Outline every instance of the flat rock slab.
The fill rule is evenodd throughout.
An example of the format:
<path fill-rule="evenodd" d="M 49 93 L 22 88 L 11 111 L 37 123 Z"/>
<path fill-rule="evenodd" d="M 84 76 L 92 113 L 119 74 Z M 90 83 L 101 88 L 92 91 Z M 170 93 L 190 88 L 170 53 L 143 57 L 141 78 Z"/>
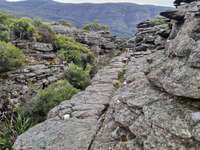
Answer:
<path fill-rule="evenodd" d="M 88 119 L 82 119 L 84 120 L 76 119 L 62 120 L 58 118 L 54 118 L 46 121 L 42 123 L 37 125 L 29 130 L 24 134 L 18 137 L 18 139 L 14 145 L 12 150 L 39 150 L 43 149 L 48 150 L 86 150 L 88 146 L 89 146 L 92 139 L 94 134 L 96 133 L 97 120 L 92 118 Z"/>

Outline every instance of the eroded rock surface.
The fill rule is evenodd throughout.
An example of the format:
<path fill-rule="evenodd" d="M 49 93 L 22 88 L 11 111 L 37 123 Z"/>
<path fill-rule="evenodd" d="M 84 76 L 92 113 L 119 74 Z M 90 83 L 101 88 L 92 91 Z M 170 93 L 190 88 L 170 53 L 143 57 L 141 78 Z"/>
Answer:
<path fill-rule="evenodd" d="M 126 71 L 125 79 L 119 90 L 114 93 L 112 83 L 117 77 L 117 72 L 123 69 L 121 60 L 122 56 L 115 58 L 110 65 L 99 71 L 93 80 L 92 85 L 88 87 L 85 91 L 77 94 L 69 101 L 65 101 L 50 111 L 48 116 L 48 120 L 36 126 L 19 136 L 14 146 L 14 150 L 27 149 L 70 149 L 75 150 L 79 149 L 84 150 L 173 150 L 200 150 L 200 89 L 199 85 L 200 81 L 200 76 L 199 47 L 200 49 L 199 33 L 200 15 L 199 11 L 200 1 L 177 1 L 174 3 L 187 2 L 179 6 L 177 10 L 160 13 L 165 17 L 160 17 L 144 21 L 138 25 L 139 30 L 134 39 L 133 52 L 130 56 L 128 65 Z M 80 127 L 80 122 L 84 125 Z"/>
<path fill-rule="evenodd" d="M 22 135 L 18 137 L 13 148 L 15 150 L 25 150 L 29 149 L 36 150 L 42 149 L 63 150 L 69 149 L 74 150 L 87 150 L 90 146 L 97 132 L 102 121 L 102 117 L 107 110 L 112 96 L 115 91 L 113 84 L 113 81 L 118 79 L 118 72 L 123 70 L 124 63 L 122 61 L 125 55 L 122 55 L 113 59 L 108 66 L 98 72 L 94 78 L 93 77 L 92 83 L 85 91 L 77 94 L 73 96 L 71 100 L 65 101 L 58 106 L 51 110 L 48 115 L 48 120 L 32 128 Z"/>

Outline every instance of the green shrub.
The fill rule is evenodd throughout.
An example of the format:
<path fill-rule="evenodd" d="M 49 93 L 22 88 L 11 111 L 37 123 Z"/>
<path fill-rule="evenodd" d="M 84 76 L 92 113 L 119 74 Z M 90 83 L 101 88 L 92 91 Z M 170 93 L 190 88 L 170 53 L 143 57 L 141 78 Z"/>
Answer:
<path fill-rule="evenodd" d="M 153 23 L 156 25 L 161 25 L 166 23 L 162 20 L 158 20 Z"/>
<path fill-rule="evenodd" d="M 53 44 L 56 39 L 56 35 L 52 28 L 51 27 L 51 26 L 45 23 L 43 23 L 39 20 L 41 19 L 34 19 L 33 21 L 33 25 L 37 28 L 38 34 L 38 39 L 36 39 L 40 42 L 51 43 Z"/>
<path fill-rule="evenodd" d="M 84 90 L 90 83 L 90 76 L 91 66 L 88 64 L 85 70 L 83 68 L 78 66 L 73 63 L 70 63 L 66 71 L 66 75 L 65 75 L 67 80 L 75 87 L 79 89 Z"/>
<path fill-rule="evenodd" d="M 1 125 L 0 132 L 0 150 L 12 150 L 12 146 L 14 143 L 17 137 L 29 129 L 32 125 L 32 121 L 30 117 L 21 109 L 17 109 L 9 116 L 7 116 L 5 122 Z"/>
<path fill-rule="evenodd" d="M 3 31 L 1 32 L 0 33 L 0 41 L 3 41 L 8 42 L 10 40 L 9 36 L 9 32 L 7 31 Z"/>
<path fill-rule="evenodd" d="M 62 20 L 58 21 L 57 21 L 52 24 L 55 25 L 61 25 L 66 26 L 71 28 L 74 27 L 73 24 L 70 23 L 66 21 Z"/>
<path fill-rule="evenodd" d="M 120 82 L 121 83 L 122 83 L 124 79 L 125 71 L 122 71 L 118 72 L 118 79 Z"/>
<path fill-rule="evenodd" d="M 13 69 L 17 69 L 22 66 L 23 62 L 23 54 L 21 50 L 17 48 L 13 45 L 11 43 L 7 43 L 0 41 L 0 72 L 3 72 L 8 71 Z"/>
<path fill-rule="evenodd" d="M 80 91 L 72 86 L 67 80 L 61 80 L 59 81 L 58 81 L 49 85 L 48 87 L 43 90 L 40 91 L 37 98 L 36 99 L 34 107 L 33 112 L 34 115 L 41 116 L 40 120 L 44 120 L 48 112 L 54 107 L 60 104 L 62 101 L 71 99 L 72 96 Z"/>
<path fill-rule="evenodd" d="M 37 38 L 38 34 L 38 33 L 36 29 L 31 23 L 32 22 L 27 19 L 18 19 L 20 20 L 15 20 L 10 24 L 10 28 L 13 32 L 16 37 L 20 39 L 24 39 L 28 40 L 33 38 L 35 35 Z"/>
<path fill-rule="evenodd" d="M 68 63 L 72 62 L 77 65 L 80 66 L 84 66 L 84 63 L 81 57 L 81 55 L 80 51 L 76 50 L 68 50 L 63 49 L 59 50 L 57 54 L 60 59 L 67 62 Z"/>
<path fill-rule="evenodd" d="M 69 64 L 71 61 L 77 65 L 82 66 L 84 68 L 86 67 L 87 63 L 93 64 L 95 60 L 95 57 L 92 51 L 82 46 L 81 45 L 80 43 L 76 42 L 73 38 L 62 35 L 63 36 L 56 36 L 56 38 L 55 45 L 58 50 L 58 56 L 61 56 L 61 58 L 63 61 L 67 61 Z"/>
<path fill-rule="evenodd" d="M 98 20 L 96 20 L 90 24 L 87 24 L 83 25 L 83 30 L 92 31 L 105 31 L 109 32 L 109 30 L 110 32 L 109 27 L 105 26 L 104 24 L 100 24 Z"/>
<path fill-rule="evenodd" d="M 5 22 L 8 18 L 8 16 L 2 13 L 0 13 L 0 23 L 2 24 L 6 23 Z"/>
<path fill-rule="evenodd" d="M 113 86 L 115 90 L 119 89 L 121 84 L 119 81 L 117 81 L 113 83 Z"/>

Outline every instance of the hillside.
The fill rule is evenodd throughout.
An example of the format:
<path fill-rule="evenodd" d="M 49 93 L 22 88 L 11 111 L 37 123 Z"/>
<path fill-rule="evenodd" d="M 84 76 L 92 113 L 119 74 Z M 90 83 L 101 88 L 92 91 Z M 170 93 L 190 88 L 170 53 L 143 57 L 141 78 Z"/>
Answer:
<path fill-rule="evenodd" d="M 7 2 L 4 0 L 0 0 L 0 8 L 3 12 L 8 13 L 14 14 L 19 17 L 25 16 L 32 17 L 37 17 L 41 18 L 45 21 L 49 21 L 66 20 L 78 27 L 80 27 L 84 24 L 87 24 L 95 20 L 99 20 L 100 22 L 105 24 L 109 26 L 112 34 L 119 35 L 132 35 L 136 33 L 136 24 L 148 18 L 151 18 L 159 14 L 159 12 L 167 10 L 173 8 L 147 5 L 140 5 L 129 3 L 118 3 L 96 4 L 68 4 L 60 3 L 49 0 L 30 0 L 22 2 Z"/>

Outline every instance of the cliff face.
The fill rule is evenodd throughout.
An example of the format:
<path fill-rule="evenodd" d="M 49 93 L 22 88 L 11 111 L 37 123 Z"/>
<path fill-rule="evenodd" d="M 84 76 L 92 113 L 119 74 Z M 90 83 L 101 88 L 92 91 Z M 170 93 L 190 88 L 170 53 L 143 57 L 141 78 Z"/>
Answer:
<path fill-rule="evenodd" d="M 85 92 L 75 95 L 70 101 L 65 101 L 57 107 L 50 111 L 48 120 L 36 126 L 19 136 L 14 146 L 14 150 L 29 149 L 46 149 L 63 150 L 70 149 L 75 150 L 79 149 L 88 150 L 107 150 L 111 149 L 118 150 L 179 150 L 200 150 L 200 115 L 199 106 L 200 90 L 199 86 L 200 80 L 199 59 L 199 44 L 200 40 L 199 33 L 200 16 L 199 9 L 200 1 L 189 2 L 178 6 L 176 10 L 160 13 L 164 17 L 159 17 L 142 22 L 138 26 L 139 30 L 135 37 L 134 46 L 134 51 L 130 54 L 128 66 L 125 68 L 126 73 L 124 81 L 119 90 L 113 92 L 112 81 L 116 79 L 116 72 L 123 70 L 123 65 L 122 61 L 124 54 L 116 58 L 104 69 L 100 71 L 93 80 L 92 85 L 87 88 Z"/>

